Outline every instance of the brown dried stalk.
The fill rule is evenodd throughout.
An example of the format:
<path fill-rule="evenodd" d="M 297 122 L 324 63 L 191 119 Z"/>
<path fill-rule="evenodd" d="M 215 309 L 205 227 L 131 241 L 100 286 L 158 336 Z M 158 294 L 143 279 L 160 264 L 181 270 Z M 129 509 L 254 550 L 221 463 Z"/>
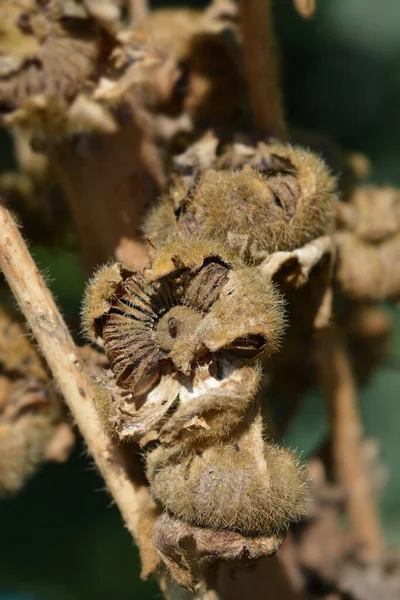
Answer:
<path fill-rule="evenodd" d="M 109 490 L 116 502 L 131 534 L 137 539 L 140 534 L 139 527 L 139 520 L 142 508 L 148 504 L 149 498 L 148 490 L 141 480 L 135 476 L 131 478 L 131 470 L 123 450 L 104 433 L 94 409 L 92 384 L 78 356 L 78 350 L 73 341 L 51 295 L 44 282 L 8 210 L 0 203 L 0 266 L 37 340 L 70 410 L 103 477 Z M 240 573 L 240 580 L 244 579 L 243 586 L 235 587 L 235 597 L 232 590 L 232 573 L 238 566 L 218 562 L 213 571 L 219 577 L 211 583 L 204 581 L 202 586 L 205 592 L 199 592 L 198 598 L 225 598 L 242 597 L 243 590 L 247 588 L 249 583 L 260 579 L 259 586 L 266 587 L 268 583 L 270 569 L 274 574 L 274 579 L 280 587 L 279 598 L 297 598 L 275 557 L 268 562 L 262 561 L 257 563 L 254 570 L 246 574 Z M 174 591 L 168 591 L 168 597 L 181 597 Z M 166 588 L 170 588 L 170 583 L 165 583 Z"/>
<path fill-rule="evenodd" d="M 52 296 L 36 266 L 8 210 L 0 202 L 0 266 L 22 310 L 71 412 L 100 471 L 109 489 L 119 508 L 129 530 L 133 536 L 138 537 L 138 524 L 140 509 L 148 500 L 148 492 L 142 481 L 130 477 L 132 469 L 128 470 L 128 464 L 122 448 L 108 438 L 100 425 L 91 399 L 93 395 L 92 384 L 78 356 L 78 351 L 62 318 Z"/>
<path fill-rule="evenodd" d="M 272 0 L 239 0 L 239 11 L 242 29 L 245 64 L 254 117 L 260 138 L 277 137 L 285 140 L 286 130 L 279 86 L 275 44 L 273 29 L 271 9 Z"/>
<path fill-rule="evenodd" d="M 134 268 L 140 268 L 146 263 L 146 256 L 138 230 L 139 224 L 149 198 L 156 197 L 162 184 L 162 171 L 153 143 L 132 119 L 112 135 L 93 135 L 87 141 L 89 148 L 80 153 L 67 140 L 52 156 L 72 211 L 81 243 L 85 265 L 91 274 L 94 266 L 103 263 L 113 257 Z"/>
<path fill-rule="evenodd" d="M 135 24 L 147 18 L 149 11 L 148 0 L 129 0 L 130 20 Z"/>
<path fill-rule="evenodd" d="M 316 0 L 294 0 L 294 5 L 299 14 L 304 18 L 308 18 L 314 15 L 316 8 L 316 4 L 317 4 Z"/>
<path fill-rule="evenodd" d="M 327 400 L 330 413 L 332 432 L 332 440 L 334 467 L 340 484 L 347 490 L 348 514 L 354 530 L 355 537 L 360 544 L 362 552 L 369 557 L 378 556 L 382 549 L 382 536 L 377 507 L 372 492 L 372 484 L 368 477 L 367 468 L 362 451 L 362 438 L 363 434 L 358 407 L 358 399 L 352 370 L 344 343 L 338 330 L 333 326 L 320 330 L 316 341 L 315 358 L 322 389 Z"/>
<path fill-rule="evenodd" d="M 195 592 L 185 591 L 166 579 L 161 583 L 161 587 L 168 600 L 242 600 L 250 595 L 254 599 L 269 598 L 273 600 L 306 600 L 306 596 L 302 591 L 294 589 L 288 578 L 280 559 L 276 554 L 269 557 L 265 557 L 251 563 L 245 560 L 232 563 L 225 561 L 220 561 L 210 564 L 204 573 L 203 585 Z"/>

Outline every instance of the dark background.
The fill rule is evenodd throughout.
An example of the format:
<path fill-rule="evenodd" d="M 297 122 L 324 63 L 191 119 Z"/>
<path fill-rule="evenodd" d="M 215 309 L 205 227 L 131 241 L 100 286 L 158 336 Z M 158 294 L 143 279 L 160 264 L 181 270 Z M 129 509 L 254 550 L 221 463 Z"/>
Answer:
<path fill-rule="evenodd" d="M 291 0 L 276 0 L 276 27 L 280 41 L 284 94 L 288 120 L 291 126 L 325 134 L 333 138 L 346 149 L 366 153 L 374 163 L 371 180 L 379 184 L 390 183 L 400 185 L 400 0 L 320 0 L 316 18 L 304 22 L 294 11 Z M 48 465 L 27 486 L 18 497 L 0 503 L 0 600 L 112 600 L 160 598 L 154 582 L 139 581 L 139 562 L 131 537 L 123 527 L 118 511 L 113 505 L 83 448 L 79 445 L 69 463 L 61 466 Z M 388 544 L 400 547 L 400 495 L 399 444 L 400 406 L 399 402 L 400 372 L 392 365 L 376 373 L 368 388 L 361 392 L 361 406 L 367 435 L 379 438 L 383 460 L 388 470 L 388 481 L 382 497 L 382 507 Z M 83 278 L 76 255 L 38 247 L 33 250 L 39 265 L 49 273 L 54 291 L 66 315 L 77 313 L 83 288 Z M 286 439 L 287 444 L 306 456 L 322 438 L 327 426 L 322 402 L 317 394 L 306 397 Z M 0 141 L 0 171 L 12 166 L 11 146 L 4 135 Z M 399 319 L 393 338 L 393 356 L 400 355 L 400 323 Z M 203 2 L 185 2 L 186 6 L 204 6 Z M 167 6 L 168 2 L 153 2 L 154 6 Z"/>

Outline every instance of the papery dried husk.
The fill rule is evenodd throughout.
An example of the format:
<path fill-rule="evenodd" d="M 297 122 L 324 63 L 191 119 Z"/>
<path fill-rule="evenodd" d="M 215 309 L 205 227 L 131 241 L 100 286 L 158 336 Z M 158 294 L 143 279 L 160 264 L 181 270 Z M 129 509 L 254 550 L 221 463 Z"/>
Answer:
<path fill-rule="evenodd" d="M 207 135 L 203 140 L 179 158 L 177 164 L 178 173 L 173 177 L 170 190 L 161 203 L 146 219 L 144 227 L 146 234 L 157 243 L 162 244 L 172 235 L 201 235 L 215 239 L 226 245 L 248 263 L 259 262 L 270 253 L 277 251 L 292 250 L 322 235 L 332 233 L 334 218 L 335 182 L 325 164 L 315 155 L 301 148 L 275 144 L 267 145 L 261 144 L 256 148 L 235 146 L 220 157 L 216 157 L 216 146 L 211 137 Z"/>
<path fill-rule="evenodd" d="M 74 441 L 74 437 L 68 424 L 60 399 L 53 388 L 42 360 L 25 333 L 21 325 L 4 310 L 0 310 L 0 495 L 15 494 L 46 460 L 65 461 L 68 457 Z"/>
<path fill-rule="evenodd" d="M 278 535 L 259 537 L 244 536 L 234 531 L 202 528 L 190 525 L 165 512 L 155 522 L 154 543 L 163 561 L 168 567 L 175 581 L 186 589 L 195 589 L 201 575 L 201 569 L 204 564 L 221 559 L 230 561 L 241 560 L 244 564 L 248 561 L 252 561 L 262 556 L 267 556 L 276 552 L 282 543 L 282 536 Z"/>
<path fill-rule="evenodd" d="M 400 283 L 396 266 L 400 251 L 400 190 L 390 187 L 360 186 L 352 196 L 350 203 L 337 203 L 338 232 L 334 235 L 338 251 L 338 263 L 336 274 L 338 285 L 344 295 L 349 299 L 360 301 L 364 300 L 371 301 L 397 298 L 400 292 Z"/>
<path fill-rule="evenodd" d="M 335 238 L 338 248 L 338 265 L 336 276 L 340 288 L 345 295 L 355 300 L 375 300 L 398 299 L 400 292 L 400 275 L 397 267 L 400 254 L 400 233 L 378 244 L 366 243 L 350 233 L 341 232 L 336 234 Z"/>
<path fill-rule="evenodd" d="M 0 104 L 6 113 L 23 108 L 25 101 L 37 95 L 44 95 L 48 98 L 56 97 L 61 98 L 68 104 L 83 87 L 94 70 L 100 50 L 98 33 L 91 22 L 62 24 L 62 12 L 58 3 L 53 1 L 46 5 L 32 2 L 29 7 L 24 7 L 14 0 L 7 0 L 1 8 L 3 16 L 2 23 L 2 35 L 0 35 L 0 50 L 2 54 L 0 62 L 4 66 L 0 71 Z"/>
<path fill-rule="evenodd" d="M 74 437 L 70 429 L 66 424 L 61 404 L 54 391 L 43 382 L 33 378 L 25 378 L 17 381 L 10 381 L 7 397 L 0 402 L 0 497 L 18 492 L 26 482 L 46 460 L 55 460 L 61 463 L 67 459 L 74 441 Z"/>
<path fill-rule="evenodd" d="M 167 413 L 176 401 L 181 384 L 171 376 L 164 375 L 143 398 L 134 398 L 132 394 L 121 388 L 116 384 L 111 371 L 104 371 L 97 378 L 97 392 L 95 400 L 95 407 L 106 430 L 112 435 L 116 435 L 120 439 L 134 439 L 140 441 L 152 431 L 157 430 L 165 419 Z"/>

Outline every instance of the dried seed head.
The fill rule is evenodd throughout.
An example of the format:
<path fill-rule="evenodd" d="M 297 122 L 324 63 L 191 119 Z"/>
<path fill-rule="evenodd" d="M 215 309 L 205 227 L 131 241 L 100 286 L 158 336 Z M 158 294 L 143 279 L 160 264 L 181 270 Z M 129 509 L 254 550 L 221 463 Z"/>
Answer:
<path fill-rule="evenodd" d="M 199 240 L 189 241 L 185 244 L 181 240 L 178 247 L 172 242 L 159 252 L 152 265 L 143 275 L 125 270 L 119 265 L 103 268 L 88 287 L 84 312 L 87 331 L 97 334 L 102 340 L 118 385 L 129 391 L 135 396 L 141 395 L 153 387 L 165 369 L 172 368 L 186 375 L 190 374 L 192 366 L 210 352 L 222 351 L 252 358 L 263 351 L 275 351 L 283 326 L 282 302 L 272 287 L 260 284 L 256 274 L 246 269 L 234 271 L 229 263 L 218 254 L 218 245 L 211 254 L 212 245 Z M 242 319 L 236 319 L 239 310 Z"/>
<path fill-rule="evenodd" d="M 291 521 L 299 519 L 304 511 L 306 495 L 305 477 L 296 457 L 290 452 L 263 441 L 261 417 L 252 408 L 253 414 L 239 434 L 233 433 L 229 441 L 182 453 L 182 447 L 174 446 L 167 448 L 161 446 L 149 453 L 147 460 L 147 473 L 154 497 L 171 513 L 186 523 L 216 529 L 231 529 L 245 535 L 272 535 L 285 530 Z"/>
<path fill-rule="evenodd" d="M 220 369 L 223 361 L 240 361 L 252 359 L 263 353 L 276 351 L 284 325 L 282 301 L 271 284 L 267 286 L 261 284 L 255 272 L 245 268 L 234 269 L 227 253 L 221 252 L 218 244 L 196 239 L 185 240 L 179 239 L 171 242 L 158 251 L 151 266 L 142 274 L 132 272 L 118 265 L 103 268 L 88 286 L 83 314 L 86 329 L 92 337 L 103 344 L 119 391 L 112 391 L 113 397 L 127 415 L 124 424 L 118 423 L 115 428 L 123 435 L 143 434 L 154 421 L 147 412 L 151 407 L 156 421 L 163 416 L 176 398 L 183 381 L 188 377 L 192 380 L 193 374 L 200 365 L 205 365 L 205 373 L 199 376 L 200 387 L 204 378 L 217 383 L 217 375 L 211 376 L 211 371 Z M 105 406 L 107 400 L 102 396 L 99 400 L 99 411 L 109 419 L 116 420 Z M 142 428 L 135 423 L 142 418 Z M 130 419 L 132 427 L 127 424 Z"/>
<path fill-rule="evenodd" d="M 62 3 L 55 0 L 49 2 L 6 0 L 0 8 L 0 111 L 5 115 L 23 106 L 26 101 L 36 96 L 43 98 L 48 102 L 52 97 L 70 101 L 83 86 L 93 70 L 99 50 L 97 42 L 98 34 L 90 21 L 63 20 Z"/>
<path fill-rule="evenodd" d="M 151 110 L 153 118 L 153 126 L 158 137 L 178 147 L 186 146 L 188 137 L 211 128 L 220 132 L 222 136 L 230 138 L 232 134 L 232 122 L 236 131 L 248 121 L 249 108 L 246 85 L 240 58 L 240 47 L 237 18 L 237 7 L 229 4 L 227 9 L 214 7 L 204 12 L 187 9 L 166 9 L 152 11 L 147 18 L 134 27 L 134 33 L 148 39 L 150 43 L 169 59 L 159 70 L 156 76 L 146 82 L 141 91 L 144 104 Z"/>
<path fill-rule="evenodd" d="M 325 164 L 314 154 L 300 148 L 275 144 L 268 146 L 260 144 L 258 148 L 237 147 L 218 158 L 216 154 L 216 145 L 207 137 L 176 161 L 176 165 L 182 174 L 175 176 L 168 195 L 148 218 L 145 224 L 145 232 L 156 241 L 162 244 L 173 233 L 190 234 L 197 233 L 218 240 L 242 256 L 244 260 L 251 263 L 274 251 L 291 250 L 331 231 L 333 226 L 335 193 L 335 181 Z"/>
<path fill-rule="evenodd" d="M 73 437 L 65 422 L 65 418 L 60 401 L 51 385 L 43 362 L 28 339 L 21 325 L 17 322 L 4 310 L 0 310 L 0 496 L 18 491 L 24 483 L 37 469 L 44 460 L 66 460 L 73 441 Z M 65 433 L 64 440 L 58 437 L 60 432 L 62 437 Z"/>
<path fill-rule="evenodd" d="M 400 254 L 400 191 L 395 188 L 385 187 L 361 186 L 355 192 L 350 203 L 337 203 L 337 218 L 339 228 L 334 237 L 338 250 L 338 261 L 336 273 L 339 286 L 347 297 L 359 300 L 381 300 L 389 298 L 397 298 L 400 293 L 400 282 L 397 265 Z"/>
<path fill-rule="evenodd" d="M 0 399 L 0 497 L 6 495 L 17 492 L 46 458 L 46 452 L 60 422 L 61 416 L 60 404 L 52 393 L 51 397 L 43 382 L 32 379 L 27 379 L 11 384 L 7 398 Z"/>
<path fill-rule="evenodd" d="M 143 274 L 129 271 L 116 264 L 99 272 L 88 288 L 84 316 L 87 328 L 101 338 L 111 369 L 101 375 L 102 390 L 96 402 L 108 429 L 119 436 L 138 439 L 143 447 L 152 442 L 146 454 L 147 474 L 151 491 L 161 510 L 166 510 L 182 528 L 197 526 L 219 533 L 223 530 L 233 531 L 242 536 L 251 535 L 260 538 L 253 551 L 267 553 L 272 550 L 265 537 L 280 537 L 291 521 L 299 519 L 304 510 L 306 494 L 305 478 L 296 457 L 289 452 L 265 443 L 260 409 L 255 400 L 260 380 L 259 367 L 255 359 L 259 354 L 276 350 L 284 325 L 282 301 L 273 286 L 261 283 L 258 269 L 245 267 L 238 257 L 232 261 L 220 244 L 197 238 L 176 237 L 157 250 L 150 266 Z M 163 544 L 161 556 L 179 579 L 180 575 L 174 569 L 173 546 L 168 551 Z"/>

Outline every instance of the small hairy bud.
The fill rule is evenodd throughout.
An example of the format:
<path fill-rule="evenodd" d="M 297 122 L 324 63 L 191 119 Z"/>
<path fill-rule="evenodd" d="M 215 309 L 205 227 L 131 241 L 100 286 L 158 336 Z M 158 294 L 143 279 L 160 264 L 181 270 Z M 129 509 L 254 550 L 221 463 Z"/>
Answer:
<path fill-rule="evenodd" d="M 216 144 L 207 136 L 175 161 L 178 171 L 173 178 L 171 188 L 161 204 L 148 217 L 145 224 L 145 232 L 156 242 L 163 243 L 174 233 L 189 235 L 195 233 L 218 240 L 242 257 L 246 262 L 254 263 L 275 251 L 290 251 L 332 231 L 334 217 L 335 181 L 324 162 L 313 153 L 298 147 L 273 143 L 269 145 L 261 144 L 256 148 L 237 145 L 218 158 Z"/>

